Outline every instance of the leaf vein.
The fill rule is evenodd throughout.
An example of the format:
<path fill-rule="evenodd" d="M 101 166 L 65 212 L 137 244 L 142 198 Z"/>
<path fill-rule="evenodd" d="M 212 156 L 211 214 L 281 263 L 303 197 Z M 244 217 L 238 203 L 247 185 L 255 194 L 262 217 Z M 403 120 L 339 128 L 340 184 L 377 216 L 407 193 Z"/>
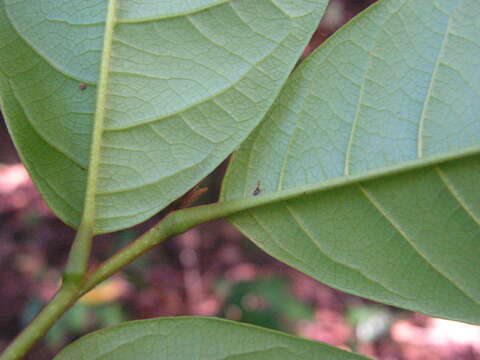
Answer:
<path fill-rule="evenodd" d="M 480 226 L 480 218 L 476 216 L 474 212 L 468 205 L 465 200 L 457 190 L 454 185 L 449 179 L 445 172 L 439 166 L 435 166 L 435 170 L 444 185 L 449 192 L 462 208 L 468 215 L 474 221 Z"/>
<path fill-rule="evenodd" d="M 432 96 L 434 87 L 436 83 L 437 75 L 448 44 L 449 35 L 453 16 L 450 16 L 447 23 L 441 46 L 439 50 L 431 76 L 428 89 L 425 98 L 422 111 L 419 122 L 417 140 L 417 157 L 419 158 L 423 157 L 424 147 L 424 137 L 425 123 L 427 115 L 429 108 L 430 101 L 429 101 Z M 457 4 L 458 7 L 458 1 Z"/>
<path fill-rule="evenodd" d="M 421 251 L 417 248 L 412 240 L 408 236 L 399 224 L 383 209 L 381 205 L 371 192 L 368 191 L 362 184 L 358 184 L 359 189 L 363 193 L 365 197 L 374 207 L 391 225 L 397 232 L 424 261 L 436 272 L 454 287 L 467 298 L 477 305 L 480 305 L 480 302 L 464 291 L 455 281 L 451 279 L 434 265 L 428 258 L 423 255 Z"/>
<path fill-rule="evenodd" d="M 361 270 L 335 259 L 331 256 L 322 250 L 321 246 L 315 240 L 313 235 L 297 214 L 295 214 L 292 208 L 285 204 L 285 207 L 299 227 L 303 230 L 312 244 L 318 248 L 320 252 L 330 259 L 331 261 L 359 274 L 363 277 L 372 282 L 378 285 L 385 290 L 398 296 L 405 299 L 409 299 L 408 298 L 394 290 L 389 288 L 378 280 L 370 277 Z"/>

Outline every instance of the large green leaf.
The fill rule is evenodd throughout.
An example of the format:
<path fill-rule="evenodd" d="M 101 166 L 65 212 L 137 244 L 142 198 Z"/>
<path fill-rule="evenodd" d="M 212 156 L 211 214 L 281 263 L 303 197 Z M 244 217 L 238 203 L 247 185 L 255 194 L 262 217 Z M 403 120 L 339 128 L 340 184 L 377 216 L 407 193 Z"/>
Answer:
<path fill-rule="evenodd" d="M 120 0 L 0 0 L 0 92 L 3 110 L 16 145 L 36 184 L 50 206 L 66 222 L 77 227 L 84 210 L 95 224 L 97 233 L 128 227 L 144 220 L 160 210 L 189 189 L 216 167 L 234 148 L 240 144 L 265 115 L 296 62 L 320 18 L 328 0 L 198 0 L 184 1 Z"/>
<path fill-rule="evenodd" d="M 118 326 L 98 331 L 82 338 L 66 348 L 56 356 L 55 360 L 69 359 L 82 360 L 125 360 L 129 359 L 156 360 L 190 360 L 194 359 L 211 360 L 314 360 L 326 359 L 331 360 L 356 360 L 367 359 L 362 356 L 319 343 L 289 336 L 278 332 L 256 327 L 213 318 L 164 318 L 158 319 L 129 322 Z"/>
<path fill-rule="evenodd" d="M 285 189 L 300 187 L 296 198 L 244 212 L 232 218 L 235 225 L 268 253 L 319 280 L 344 291 L 435 316 L 480 324 L 480 12 L 480 2 L 476 0 L 417 1 L 413 0 L 384 0 L 370 8 L 341 30 L 298 68 L 282 92 L 268 119 L 254 132 L 235 155 L 224 181 L 223 200 L 241 199 Z M 301 187 L 306 184 L 317 191 L 312 195 L 302 196 Z"/>

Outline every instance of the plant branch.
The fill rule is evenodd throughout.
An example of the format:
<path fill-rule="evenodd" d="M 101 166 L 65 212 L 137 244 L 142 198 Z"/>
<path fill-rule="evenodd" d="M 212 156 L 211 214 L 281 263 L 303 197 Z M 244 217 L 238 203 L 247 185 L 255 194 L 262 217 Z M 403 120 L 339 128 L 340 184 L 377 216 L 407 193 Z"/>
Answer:
<path fill-rule="evenodd" d="M 131 244 L 104 262 L 92 273 L 88 277 L 80 292 L 84 294 L 101 282 L 109 277 L 170 236 L 180 234 L 197 225 L 213 220 L 230 216 L 254 208 L 313 194 L 363 182 L 410 171 L 442 163 L 464 157 L 480 154 L 480 146 L 475 146 L 460 152 L 452 152 L 407 162 L 392 166 L 365 172 L 361 174 L 335 178 L 322 182 L 260 195 L 241 200 L 227 201 L 178 210 L 169 214 L 159 223 Z"/>
<path fill-rule="evenodd" d="M 63 277 L 65 282 L 74 282 L 79 284 L 84 280 L 88 267 L 88 261 L 90 256 L 93 236 L 93 226 L 86 226 L 82 223 L 78 230 L 71 248 L 69 254 Z"/>
<path fill-rule="evenodd" d="M 5 350 L 0 357 L 0 360 L 17 360 L 22 358 L 38 340 L 40 340 L 54 324 L 72 305 L 78 297 L 78 284 L 66 282 L 51 301 L 49 302 L 27 327 L 17 337 Z"/>
<path fill-rule="evenodd" d="M 180 234 L 197 225 L 213 220 L 226 217 L 258 207 L 330 190 L 341 187 L 356 184 L 378 178 L 397 174 L 445 162 L 470 155 L 476 155 L 480 153 L 480 147 L 476 146 L 461 152 L 453 152 L 416 160 L 366 172 L 361 174 L 337 178 L 319 183 L 260 195 L 241 200 L 227 201 L 180 210 L 170 213 L 161 221 L 138 239 L 121 251 L 114 255 L 102 264 L 81 283 L 65 277 L 63 286 L 55 297 L 5 351 L 0 360 L 15 360 L 21 358 L 48 330 L 63 313 L 79 298 L 100 283 L 170 236 Z"/>

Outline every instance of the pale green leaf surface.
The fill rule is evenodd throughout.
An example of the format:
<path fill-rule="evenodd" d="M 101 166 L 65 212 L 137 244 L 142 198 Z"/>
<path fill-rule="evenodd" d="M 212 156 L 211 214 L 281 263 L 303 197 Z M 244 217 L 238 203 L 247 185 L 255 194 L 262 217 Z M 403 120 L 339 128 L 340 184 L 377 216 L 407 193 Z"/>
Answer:
<path fill-rule="evenodd" d="M 82 338 L 66 348 L 56 356 L 55 360 L 69 359 L 84 360 L 106 360 L 110 359 L 121 360 L 131 359 L 154 360 L 189 360 L 193 359 L 212 360 L 319 360 L 343 360 L 366 359 L 365 357 L 316 342 L 305 340 L 262 328 L 213 318 L 168 318 L 129 322 L 118 326 L 98 331 Z"/>
<path fill-rule="evenodd" d="M 328 0 L 229 0 L 150 1 L 110 0 L 111 11 L 106 0 L 0 0 L 0 67 L 2 108 L 17 147 L 34 180 L 50 207 L 67 223 L 78 226 L 84 204 L 88 167 L 94 180 L 88 183 L 90 204 L 86 209 L 94 208 L 97 233 L 112 231 L 139 223 L 162 209 L 201 180 L 241 143 L 267 112 L 314 30 Z M 92 145 L 92 131 L 95 114 L 98 118 L 96 131 L 100 139 Z M 104 25 L 109 11 L 112 16 L 111 31 Z M 112 40 L 103 46 L 106 31 Z M 105 111 L 103 116 L 97 108 L 97 101 Z M 92 171 L 92 161 L 99 166 Z M 100 85 L 100 73 L 104 74 Z"/>
<path fill-rule="evenodd" d="M 473 0 L 440 1 L 384 0 L 369 9 L 343 28 L 297 69 L 286 85 L 267 119 L 257 128 L 234 156 L 224 182 L 223 201 L 252 197 L 258 183 L 263 194 L 318 183 L 361 175 L 368 172 L 370 179 L 244 212 L 232 218 L 235 225 L 262 248 L 275 257 L 325 283 L 351 293 L 435 316 L 476 323 L 480 322 L 480 128 L 480 2 Z M 387 177 L 385 167 L 408 165 L 414 161 L 418 169 Z M 431 157 L 438 157 L 438 163 L 428 164 Z M 441 162 L 442 156 L 456 161 Z"/>

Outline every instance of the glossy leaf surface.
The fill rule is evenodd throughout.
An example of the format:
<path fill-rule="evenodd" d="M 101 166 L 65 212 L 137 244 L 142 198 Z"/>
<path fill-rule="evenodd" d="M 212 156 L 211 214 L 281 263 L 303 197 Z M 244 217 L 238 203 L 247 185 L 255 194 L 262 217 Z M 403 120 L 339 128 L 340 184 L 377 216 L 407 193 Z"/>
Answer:
<path fill-rule="evenodd" d="M 480 324 L 480 2 L 473 0 L 442 1 L 384 0 L 373 6 L 343 28 L 297 69 L 283 90 L 269 117 L 254 132 L 235 155 L 224 182 L 223 200 L 235 200 L 316 183 L 323 191 L 243 212 L 231 219 L 237 227 L 268 253 L 319 280 L 344 291 L 386 303 L 436 316 Z"/>
<path fill-rule="evenodd" d="M 95 232 L 102 233 L 134 225 L 150 217 L 191 188 L 218 165 L 254 129 L 270 107 L 318 23 L 328 0 L 195 0 L 189 1 L 71 0 L 0 0 L 0 91 L 2 107 L 15 143 L 37 186 L 52 209 L 67 223 L 77 227 L 84 210 L 95 213 Z M 89 205 L 83 205 L 87 194 Z"/>
<path fill-rule="evenodd" d="M 212 360 L 318 360 L 322 359 L 335 360 L 359 360 L 367 358 L 317 342 L 309 341 L 261 328 L 213 318 L 165 318 L 150 320 L 129 322 L 119 326 L 95 332 L 82 338 L 64 349 L 54 360 L 72 359 L 81 360 L 111 359 L 118 360 L 136 359 L 149 360 L 189 360 L 193 359 Z"/>

